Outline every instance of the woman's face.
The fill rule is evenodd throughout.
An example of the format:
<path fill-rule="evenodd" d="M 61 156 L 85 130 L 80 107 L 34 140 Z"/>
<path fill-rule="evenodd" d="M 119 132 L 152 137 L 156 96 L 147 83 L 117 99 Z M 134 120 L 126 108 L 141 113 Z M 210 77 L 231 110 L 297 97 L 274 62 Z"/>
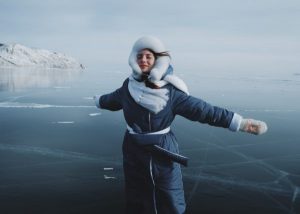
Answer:
<path fill-rule="evenodd" d="M 137 58 L 137 64 L 138 64 L 140 68 L 143 73 L 149 73 L 154 65 L 155 61 L 155 58 L 152 52 L 144 49 L 139 52 L 138 51 Z"/>

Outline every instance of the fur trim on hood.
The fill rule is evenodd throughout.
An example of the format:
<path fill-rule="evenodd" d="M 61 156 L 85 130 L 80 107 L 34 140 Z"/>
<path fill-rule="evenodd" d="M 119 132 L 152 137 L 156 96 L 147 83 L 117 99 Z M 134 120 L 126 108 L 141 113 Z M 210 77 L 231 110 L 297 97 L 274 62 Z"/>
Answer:
<path fill-rule="evenodd" d="M 133 46 L 131 53 L 129 57 L 129 64 L 133 70 L 133 74 L 134 78 L 139 79 L 141 78 L 142 72 L 136 61 L 136 57 L 139 51 L 140 51 L 147 48 L 152 50 L 157 53 L 163 52 L 167 51 L 164 45 L 158 38 L 151 36 L 144 36 L 137 40 Z M 157 58 L 153 67 L 149 75 L 149 80 L 154 83 L 156 81 L 160 81 L 163 76 L 166 72 L 169 66 L 170 62 L 171 61 L 169 56 L 162 56 Z"/>
<path fill-rule="evenodd" d="M 189 95 L 188 89 L 185 83 L 180 78 L 173 74 L 173 69 L 170 63 L 171 61 L 170 56 L 159 56 L 155 61 L 155 63 L 149 74 L 149 80 L 153 83 L 160 87 L 161 87 L 169 83 L 173 85 L 180 90 Z M 156 53 L 165 52 L 167 51 L 164 45 L 158 38 L 151 36 L 144 36 L 137 40 L 133 46 L 131 53 L 129 57 L 129 64 L 133 71 L 132 75 L 135 80 L 140 80 L 142 75 L 142 71 L 137 63 L 137 56 L 138 52 L 144 49 L 150 49 Z"/>

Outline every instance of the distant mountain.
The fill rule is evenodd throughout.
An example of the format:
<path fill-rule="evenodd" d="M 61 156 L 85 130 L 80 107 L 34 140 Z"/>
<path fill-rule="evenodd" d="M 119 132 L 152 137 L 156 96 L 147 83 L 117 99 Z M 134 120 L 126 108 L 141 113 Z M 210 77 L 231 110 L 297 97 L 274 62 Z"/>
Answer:
<path fill-rule="evenodd" d="M 73 58 L 61 53 L 53 52 L 46 50 L 29 48 L 19 44 L 0 44 L 0 67 L 38 67 L 47 68 L 70 69 L 74 69 L 78 68 L 82 69 L 85 67 Z"/>

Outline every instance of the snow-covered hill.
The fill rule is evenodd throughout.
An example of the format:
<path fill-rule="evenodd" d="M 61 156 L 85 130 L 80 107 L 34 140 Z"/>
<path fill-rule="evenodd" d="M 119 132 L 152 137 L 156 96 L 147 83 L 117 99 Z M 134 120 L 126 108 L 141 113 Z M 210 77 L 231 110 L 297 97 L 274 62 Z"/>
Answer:
<path fill-rule="evenodd" d="M 83 69 L 83 65 L 78 62 L 73 58 L 61 53 L 53 52 L 46 50 L 29 48 L 19 44 L 0 44 L 0 67 L 38 67 L 47 68 L 70 69 L 78 68 Z"/>

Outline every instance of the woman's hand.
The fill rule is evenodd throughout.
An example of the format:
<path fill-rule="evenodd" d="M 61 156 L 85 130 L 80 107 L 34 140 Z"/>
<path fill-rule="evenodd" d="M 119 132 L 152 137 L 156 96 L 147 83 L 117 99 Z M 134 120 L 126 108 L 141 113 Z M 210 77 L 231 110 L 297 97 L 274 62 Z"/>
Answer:
<path fill-rule="evenodd" d="M 253 134 L 258 135 L 262 134 L 266 132 L 268 128 L 266 123 L 262 121 L 251 119 L 242 119 L 239 131 L 247 132 Z"/>

